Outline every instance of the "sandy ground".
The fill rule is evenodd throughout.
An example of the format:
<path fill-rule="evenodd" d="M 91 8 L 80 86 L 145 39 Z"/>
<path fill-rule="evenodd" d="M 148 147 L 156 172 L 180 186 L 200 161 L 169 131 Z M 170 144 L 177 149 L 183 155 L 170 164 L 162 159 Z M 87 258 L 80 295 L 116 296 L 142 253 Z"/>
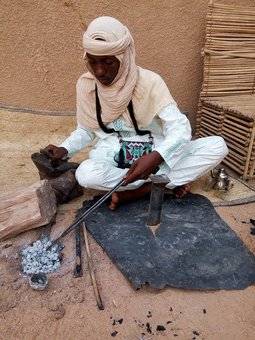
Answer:
<path fill-rule="evenodd" d="M 65 240 L 65 245 L 63 263 L 59 271 L 49 276 L 49 287 L 44 291 L 34 291 L 27 285 L 27 279 L 20 274 L 19 261 L 19 251 L 26 244 L 38 238 L 42 230 L 39 229 L 22 234 L 17 237 L 0 243 L 0 339 L 71 339 L 102 340 L 114 338 L 124 340 L 147 339 L 190 339 L 229 340 L 254 339 L 255 329 L 255 320 L 254 285 L 242 291 L 217 291 L 213 292 L 187 291 L 170 288 L 158 291 L 147 288 L 135 291 L 96 242 L 90 237 L 91 249 L 105 310 L 99 311 L 96 305 L 86 263 L 83 278 L 73 278 L 74 248 L 74 236 L 70 235 Z M 30 154 L 49 143 L 58 143 L 74 128 L 74 119 L 70 117 L 47 117 L 16 113 L 1 112 L 0 141 L 1 162 L 0 169 L 0 183 L 3 192 L 33 183 L 38 179 L 37 173 L 30 160 Z M 218 213 L 240 237 L 251 251 L 255 253 L 255 239 L 250 233 L 249 218 L 254 218 L 255 203 L 241 206 L 217 208 Z M 76 210 L 81 204 L 82 199 L 78 199 L 59 208 L 56 223 L 52 229 L 52 235 L 56 235 L 72 221 Z M 156 331 L 158 325 L 164 326 L 166 331 Z M 91 192 L 84 197 L 91 198 Z"/>

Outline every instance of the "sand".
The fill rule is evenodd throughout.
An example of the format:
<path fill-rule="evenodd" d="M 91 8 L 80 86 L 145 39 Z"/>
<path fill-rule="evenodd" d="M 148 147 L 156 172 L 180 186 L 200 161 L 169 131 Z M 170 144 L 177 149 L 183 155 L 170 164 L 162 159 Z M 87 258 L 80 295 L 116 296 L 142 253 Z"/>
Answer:
<path fill-rule="evenodd" d="M 49 287 L 44 291 L 35 291 L 30 288 L 26 278 L 20 274 L 19 250 L 25 245 L 37 239 L 43 230 L 37 229 L 22 234 L 12 239 L 0 243 L 0 339 L 26 339 L 94 340 L 119 339 L 124 340 L 147 339 L 190 339 L 229 340 L 254 339 L 255 327 L 254 286 L 238 291 L 191 291 L 169 288 L 158 291 L 145 287 L 136 292 L 97 243 L 90 237 L 91 250 L 105 310 L 100 312 L 96 305 L 86 263 L 84 263 L 84 277 L 73 279 L 74 251 L 74 235 L 69 235 L 64 241 L 65 248 L 62 266 L 57 272 L 49 275 Z M 49 143 L 59 143 L 74 127 L 74 119 L 70 117 L 46 117 L 20 113 L 1 112 L 0 148 L 1 155 L 0 180 L 2 191 L 6 191 L 35 182 L 38 178 L 37 173 L 30 160 L 30 154 Z M 255 203 L 240 206 L 216 208 L 219 214 L 239 236 L 251 251 L 255 253 L 255 238 L 250 233 L 249 218 L 255 218 Z M 56 235 L 72 222 L 76 210 L 81 204 L 83 197 L 59 208 L 56 223 L 52 229 L 52 236 Z M 85 198 L 91 197 L 92 193 L 88 192 Z M 80 158 L 87 156 L 83 154 Z"/>

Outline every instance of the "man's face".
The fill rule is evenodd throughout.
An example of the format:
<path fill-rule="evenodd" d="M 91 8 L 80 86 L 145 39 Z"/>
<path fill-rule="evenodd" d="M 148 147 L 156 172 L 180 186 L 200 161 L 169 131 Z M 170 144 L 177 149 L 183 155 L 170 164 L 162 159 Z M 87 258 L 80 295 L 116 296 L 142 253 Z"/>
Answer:
<path fill-rule="evenodd" d="M 112 83 L 116 76 L 117 76 L 120 64 L 120 61 L 114 56 L 95 56 L 88 53 L 86 55 L 89 68 L 89 69 L 98 81 L 100 81 L 103 85 L 108 86 Z"/>

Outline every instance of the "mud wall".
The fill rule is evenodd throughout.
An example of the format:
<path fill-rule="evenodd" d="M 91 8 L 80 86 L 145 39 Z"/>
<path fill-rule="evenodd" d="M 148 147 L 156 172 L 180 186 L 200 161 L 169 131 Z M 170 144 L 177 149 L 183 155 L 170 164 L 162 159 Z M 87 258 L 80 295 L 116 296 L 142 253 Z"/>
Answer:
<path fill-rule="evenodd" d="M 92 19 L 101 15 L 109 15 L 117 18 L 129 27 L 135 39 L 138 64 L 161 74 L 167 83 L 172 93 L 182 110 L 188 112 L 190 119 L 194 122 L 202 76 L 201 48 L 203 44 L 205 27 L 205 18 L 207 7 L 207 0 L 125 0 L 121 1 L 113 0 L 100 0 L 96 1 L 80 0 L 13 0 L 9 2 L 0 0 L 0 30 L 1 34 L 0 55 L 0 72 L 1 76 L 0 95 L 0 102 L 8 105 L 42 110 L 75 111 L 75 84 L 78 77 L 84 70 L 81 39 L 83 30 Z M 241 5 L 254 5 L 254 0 L 225 0 L 224 3 L 237 3 Z"/>

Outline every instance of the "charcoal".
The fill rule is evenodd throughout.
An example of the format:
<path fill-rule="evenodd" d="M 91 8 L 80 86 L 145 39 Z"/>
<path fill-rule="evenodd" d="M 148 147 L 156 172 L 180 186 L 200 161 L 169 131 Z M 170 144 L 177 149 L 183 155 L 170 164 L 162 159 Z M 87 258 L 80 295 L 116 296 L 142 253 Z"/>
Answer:
<path fill-rule="evenodd" d="M 47 236 L 41 240 L 38 240 L 31 245 L 28 246 L 21 251 L 21 258 L 22 258 L 21 262 L 23 273 L 29 275 L 43 273 L 48 273 L 56 271 L 60 265 L 60 258 L 59 254 L 60 248 L 58 245 L 55 245 L 50 248 L 51 242 Z"/>

